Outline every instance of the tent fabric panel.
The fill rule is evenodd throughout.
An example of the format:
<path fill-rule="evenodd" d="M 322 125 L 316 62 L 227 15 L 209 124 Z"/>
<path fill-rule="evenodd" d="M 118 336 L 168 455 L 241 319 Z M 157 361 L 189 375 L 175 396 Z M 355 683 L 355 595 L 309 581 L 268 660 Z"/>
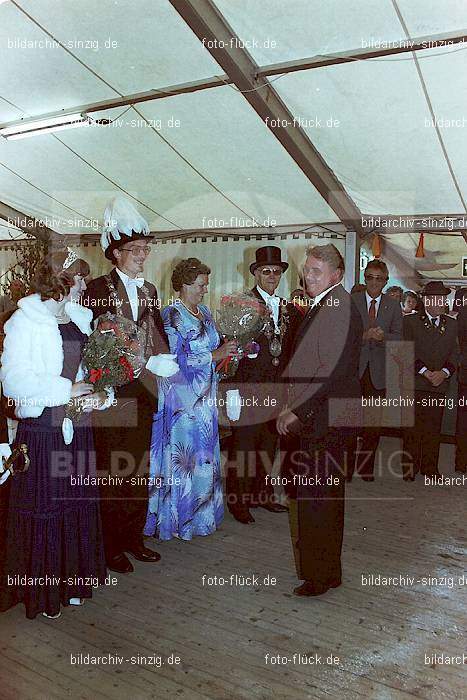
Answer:
<path fill-rule="evenodd" d="M 444 0 L 441 3 L 437 0 L 398 0 L 397 3 L 411 36 L 424 36 L 458 30 L 462 30 L 467 28 L 467 6 L 464 0 Z"/>
<path fill-rule="evenodd" d="M 286 4 L 281 0 L 274 0 L 259 3 L 255 0 L 215 0 L 216 5 L 242 41 L 247 42 L 246 47 L 258 64 L 263 65 L 353 49 L 364 48 L 371 36 L 381 37 L 389 41 L 396 41 L 404 38 L 403 31 L 390 2 L 374 2 L 374 0 L 360 0 L 356 2 L 342 2 L 342 0 L 329 0 L 325 3 L 315 0 L 289 0 Z"/>
<path fill-rule="evenodd" d="M 30 116 L 73 107 L 87 102 L 114 97 L 115 93 L 79 64 L 76 60 L 58 46 L 54 47 L 51 40 L 44 32 L 31 22 L 10 3 L 2 3 L 0 7 L 0 64 L 3 68 L 0 72 L 0 95 L 15 105 L 19 111 L 12 119 L 22 118 L 23 112 Z M 11 120 L 11 106 L 3 111 L 4 103 L 0 103 L 0 121 L 5 122 Z M 21 48 L 23 41 L 36 42 L 33 48 Z"/>
<path fill-rule="evenodd" d="M 436 123 L 440 131 L 454 174 L 459 185 L 465 201 L 467 197 L 467 174 L 465 165 L 467 161 L 467 141 L 466 137 L 467 123 L 467 85 L 465 77 L 467 48 L 452 47 L 443 49 L 443 55 L 439 56 L 440 48 L 417 53 L 418 58 L 423 52 L 423 60 L 419 62 L 421 69 L 433 107 Z M 433 121 L 430 116 L 427 129 L 434 131 Z M 458 212 L 466 212 L 465 205 Z"/>
<path fill-rule="evenodd" d="M 423 213 L 430 211 L 449 213 L 463 210 L 461 201 L 456 191 L 438 140 L 433 129 L 425 128 L 425 122 L 431 116 L 423 93 L 413 60 L 401 61 L 393 56 L 382 62 L 373 60 L 334 66 L 325 69 L 286 75 L 274 85 L 299 122 L 303 125 L 313 142 L 361 210 L 366 213 Z M 329 119 L 339 120 L 338 126 L 326 127 Z"/>
<path fill-rule="evenodd" d="M 163 125 L 174 119 L 180 119 L 180 128 L 173 128 L 163 132 L 169 139 L 171 143 L 203 172 L 245 212 L 238 211 L 236 216 L 243 221 L 249 214 L 262 222 L 273 220 L 278 224 L 307 221 L 335 221 L 337 217 L 311 184 L 260 118 L 249 106 L 241 94 L 230 86 L 143 104 L 138 110 L 150 119 L 160 119 Z M 229 225 L 252 225 L 236 221 Z"/>
<path fill-rule="evenodd" d="M 102 79 L 100 80 L 59 46 L 46 47 L 54 43 L 45 33 L 15 7 L 0 8 L 0 21 L 3 37 L 3 53 L 0 57 L 15 65 L 15 70 L 5 86 L 6 96 L 14 95 L 22 109 L 33 115 L 99 100 L 208 77 L 222 72 L 211 56 L 180 18 L 169 2 L 154 2 L 150 0 L 99 0 L 99 4 L 93 0 L 25 0 L 20 4 L 26 11 Z M 48 43 L 36 50 L 20 49 L 4 49 L 8 37 L 29 38 Z M 23 77 L 21 86 L 17 84 L 18 62 Z M 43 99 L 47 94 L 47 105 Z"/>

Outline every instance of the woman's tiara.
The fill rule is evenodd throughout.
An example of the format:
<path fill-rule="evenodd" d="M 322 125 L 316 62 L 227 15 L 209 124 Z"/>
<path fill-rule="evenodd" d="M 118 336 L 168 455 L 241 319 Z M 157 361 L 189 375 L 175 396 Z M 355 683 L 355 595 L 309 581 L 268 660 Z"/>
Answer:
<path fill-rule="evenodd" d="M 62 269 L 65 270 L 69 268 L 75 261 L 79 259 L 78 255 L 73 251 L 69 248 L 67 248 L 68 253 L 66 258 L 62 266 Z"/>

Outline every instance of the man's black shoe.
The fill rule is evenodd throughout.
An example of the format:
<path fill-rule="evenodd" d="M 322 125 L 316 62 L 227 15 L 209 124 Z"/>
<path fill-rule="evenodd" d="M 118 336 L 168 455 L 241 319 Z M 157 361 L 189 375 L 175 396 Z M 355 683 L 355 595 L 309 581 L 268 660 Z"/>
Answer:
<path fill-rule="evenodd" d="M 275 502 L 266 502 L 268 503 L 260 504 L 260 508 L 261 507 L 271 512 L 277 513 L 282 512 L 286 512 L 290 509 L 288 507 Z"/>
<path fill-rule="evenodd" d="M 239 522 L 245 524 L 249 524 L 255 522 L 254 518 L 251 514 L 246 506 L 233 506 L 229 508 L 229 510 L 233 517 Z"/>
<path fill-rule="evenodd" d="M 107 562 L 107 567 L 111 570 L 120 573 L 130 573 L 134 571 L 134 569 L 131 563 L 124 553 L 122 553 L 114 557 Z"/>
<path fill-rule="evenodd" d="M 161 555 L 155 551 L 148 548 L 141 544 L 140 544 L 127 547 L 125 551 L 130 554 L 136 559 L 143 562 L 156 562 L 161 559 Z"/>
<path fill-rule="evenodd" d="M 318 585 L 309 580 L 307 580 L 298 587 L 293 590 L 294 594 L 298 596 L 318 596 L 323 594 L 327 592 L 331 588 L 335 588 L 341 585 L 341 580 L 331 580 L 325 586 L 324 584 Z"/>

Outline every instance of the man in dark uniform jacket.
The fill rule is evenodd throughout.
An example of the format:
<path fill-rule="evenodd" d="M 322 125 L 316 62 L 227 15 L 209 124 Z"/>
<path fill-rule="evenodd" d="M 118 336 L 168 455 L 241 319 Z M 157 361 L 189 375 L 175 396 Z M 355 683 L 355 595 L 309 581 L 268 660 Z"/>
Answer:
<path fill-rule="evenodd" d="M 361 420 L 361 396 L 358 372 L 363 330 L 360 314 L 351 297 L 341 285 L 344 269 L 344 262 L 338 250 L 332 245 L 311 247 L 307 252 L 304 275 L 308 293 L 316 302 L 308 312 L 298 331 L 289 365 L 290 388 L 287 406 L 278 419 L 277 426 L 280 435 L 300 433 L 300 454 L 296 456 L 298 485 L 296 502 L 291 502 L 289 517 L 298 577 L 305 582 L 293 592 L 301 596 L 321 595 L 331 588 L 341 585 L 341 553 L 343 534 L 346 461 L 353 458 L 357 430 Z"/>
<path fill-rule="evenodd" d="M 275 294 L 283 273 L 289 264 L 281 260 L 281 250 L 276 246 L 265 246 L 256 250 L 256 260 L 249 267 L 257 282 L 251 293 L 268 311 L 266 327 L 256 339 L 259 349 L 257 356 L 253 358 L 246 356 L 240 360 L 238 369 L 230 385 L 233 390 L 238 390 L 237 400 L 242 404 L 239 422 L 232 423 L 232 433 L 229 446 L 229 459 L 227 471 L 227 503 L 230 511 L 238 521 L 246 524 L 255 521 L 248 508 L 262 507 L 272 512 L 281 512 L 288 509 L 275 501 L 273 488 L 267 477 L 271 472 L 278 444 L 278 436 L 274 425 L 285 400 L 285 371 L 290 353 L 291 341 L 299 312 L 290 303 Z"/>
<path fill-rule="evenodd" d="M 148 501 L 149 454 L 153 413 L 156 407 L 157 383 L 154 375 L 169 376 L 179 370 L 172 356 L 168 354 L 168 344 L 160 314 L 156 287 L 137 275 L 142 273 L 145 260 L 149 252 L 149 227 L 129 201 L 117 197 L 108 207 L 104 216 L 104 231 L 101 241 L 105 256 L 115 267 L 111 272 L 90 282 L 81 303 L 92 310 L 95 319 L 108 312 L 130 319 L 143 329 L 146 365 L 137 378 L 116 390 L 116 404 L 104 412 L 94 411 L 93 416 L 97 466 L 98 471 L 105 471 L 108 481 L 100 490 L 104 541 L 107 565 L 111 570 L 126 574 L 134 570 L 125 553 L 141 561 L 154 562 L 160 560 L 160 555 L 144 546 L 143 537 Z"/>
<path fill-rule="evenodd" d="M 462 296 L 463 305 L 459 309 L 457 318 L 458 330 L 458 337 L 460 349 L 460 356 L 458 382 L 458 401 L 457 414 L 456 437 L 457 446 L 455 467 L 456 471 L 465 473 L 467 470 L 467 295 Z"/>
<path fill-rule="evenodd" d="M 413 368 L 415 375 L 415 403 L 414 407 L 415 425 L 405 429 L 403 442 L 404 450 L 403 479 L 413 481 L 418 472 L 430 476 L 438 476 L 438 463 L 441 427 L 445 400 L 450 377 L 456 370 L 455 363 L 457 340 L 457 322 L 445 314 L 446 298 L 450 291 L 442 282 L 429 282 L 421 293 L 426 311 L 404 316 L 404 340 L 413 344 Z"/>

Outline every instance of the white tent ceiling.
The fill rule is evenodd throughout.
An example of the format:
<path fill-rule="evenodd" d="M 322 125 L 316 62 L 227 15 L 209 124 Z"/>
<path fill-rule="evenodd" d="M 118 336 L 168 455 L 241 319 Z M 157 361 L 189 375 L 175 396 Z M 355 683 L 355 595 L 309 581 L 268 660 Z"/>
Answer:
<path fill-rule="evenodd" d="M 338 222 L 339 218 L 233 83 L 218 87 L 91 112 L 93 119 L 104 117 L 114 120 L 113 125 L 74 129 L 12 142 L 0 138 L 0 200 L 17 210 L 44 220 L 49 227 L 62 233 L 96 233 L 106 202 L 119 190 L 133 197 L 154 231 L 251 226 L 251 220 L 279 225 Z M 466 214 L 467 129 L 466 43 L 454 44 L 270 76 L 269 81 L 329 168 L 363 214 Z M 0 124 L 189 82 L 223 76 L 225 72 L 168 0 L 7 0 L 0 3 Z M 329 0 L 325 3 L 314 0 L 215 0 L 215 6 L 259 66 L 384 45 L 449 32 L 466 33 L 467 8 L 466 0 Z M 432 127 L 433 118 L 461 121 L 464 126 Z M 466 248 L 461 235 L 449 248 Z"/>

